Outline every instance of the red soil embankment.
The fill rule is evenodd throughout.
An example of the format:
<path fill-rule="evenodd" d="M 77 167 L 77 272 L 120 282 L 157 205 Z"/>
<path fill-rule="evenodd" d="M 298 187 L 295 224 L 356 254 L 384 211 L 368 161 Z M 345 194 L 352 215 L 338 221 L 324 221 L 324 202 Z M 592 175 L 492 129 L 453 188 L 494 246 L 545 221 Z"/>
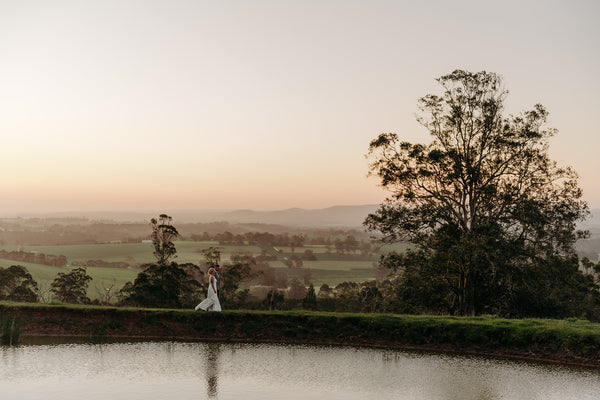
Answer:
<path fill-rule="evenodd" d="M 401 316 L 382 316 L 347 314 L 307 313 L 248 312 L 238 311 L 218 313 L 172 310 L 36 305 L 0 305 L 0 315 L 7 321 L 16 321 L 19 337 L 77 337 L 96 342 L 112 339 L 173 340 L 333 345 L 444 352 L 528 360 L 600 368 L 600 345 L 595 337 L 579 339 L 577 346 L 553 341 L 531 341 L 515 344 L 497 338 L 513 334 L 510 330 L 489 331 L 489 337 L 465 337 L 470 331 L 463 327 L 451 335 L 440 336 L 440 330 L 450 332 L 453 328 L 449 326 L 424 327 L 413 326 L 414 322 L 403 320 Z"/>

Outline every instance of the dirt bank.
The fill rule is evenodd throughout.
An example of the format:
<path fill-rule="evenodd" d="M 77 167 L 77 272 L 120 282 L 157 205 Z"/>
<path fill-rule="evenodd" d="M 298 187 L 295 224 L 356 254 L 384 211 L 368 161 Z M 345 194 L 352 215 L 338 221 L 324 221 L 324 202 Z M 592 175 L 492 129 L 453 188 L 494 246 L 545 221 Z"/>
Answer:
<path fill-rule="evenodd" d="M 235 311 L 219 313 L 141 309 L 35 305 L 28 306 L 0 305 L 0 315 L 5 320 L 4 337 L 10 324 L 15 325 L 21 338 L 52 336 L 79 337 L 96 343 L 110 339 L 180 340 L 334 345 L 444 352 L 516 359 L 600 368 L 600 333 L 574 335 L 570 333 L 564 338 L 550 330 L 542 331 L 532 322 L 531 334 L 518 336 L 515 330 L 501 320 L 499 325 L 478 324 L 470 320 L 452 319 L 451 325 L 443 319 L 400 316 L 313 313 L 303 312 L 292 313 Z"/>

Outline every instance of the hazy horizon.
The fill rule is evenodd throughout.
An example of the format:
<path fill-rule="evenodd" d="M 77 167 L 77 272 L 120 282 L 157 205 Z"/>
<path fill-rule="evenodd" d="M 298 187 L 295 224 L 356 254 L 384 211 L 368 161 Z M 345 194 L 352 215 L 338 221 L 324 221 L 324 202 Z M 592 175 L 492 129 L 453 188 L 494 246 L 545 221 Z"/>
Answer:
<path fill-rule="evenodd" d="M 346 207 L 351 208 L 378 206 L 379 203 L 371 203 L 373 204 L 333 205 L 322 207 L 309 208 L 297 207 L 271 208 L 250 208 L 246 207 L 236 208 L 180 208 L 154 209 L 150 208 L 146 209 L 118 209 L 112 210 L 108 209 L 72 210 L 57 211 L 39 212 L 35 211 L 31 212 L 10 212 L 0 213 L 0 218 L 25 217 L 36 216 L 69 215 L 76 215 L 111 214 L 137 214 L 150 215 L 184 213 L 218 213 L 239 212 L 244 211 L 260 213 L 282 212 L 294 210 L 315 211 Z"/>
<path fill-rule="evenodd" d="M 428 143 L 431 139 L 415 119 L 418 97 L 441 92 L 435 79 L 456 69 L 497 72 L 506 79 L 508 113 L 520 113 L 541 102 L 550 112 L 549 126 L 560 131 L 550 144 L 550 155 L 561 165 L 573 167 L 580 175 L 580 184 L 590 208 L 600 208 L 600 186 L 596 178 L 600 167 L 600 115 L 599 78 L 600 3 L 589 1 L 547 1 L 541 8 L 536 1 L 481 2 L 472 0 L 419 2 L 389 1 L 280 1 L 270 0 L 215 2 L 182 0 L 174 2 L 156 0 L 54 1 L 0 1 L 0 169 L 0 214 L 30 214 L 70 212 L 219 209 L 283 210 L 291 208 L 318 209 L 339 205 L 379 204 L 387 195 L 373 178 L 367 178 L 368 164 L 364 157 L 370 141 L 383 132 L 394 132 L 406 141 Z"/>

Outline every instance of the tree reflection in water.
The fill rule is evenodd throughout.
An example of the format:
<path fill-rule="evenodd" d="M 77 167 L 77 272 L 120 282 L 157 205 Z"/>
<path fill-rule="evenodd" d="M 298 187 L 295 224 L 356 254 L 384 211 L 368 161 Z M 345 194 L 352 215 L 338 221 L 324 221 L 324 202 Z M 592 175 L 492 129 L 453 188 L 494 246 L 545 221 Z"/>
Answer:
<path fill-rule="evenodd" d="M 382 400 L 404 398 L 418 400 L 493 400 L 507 399 L 600 400 L 600 371 L 475 357 L 382 350 L 312 346 L 218 343 L 142 342 L 103 344 L 26 345 L 10 348 L 0 347 L 0 399 L 95 400 L 118 399 L 254 400 L 275 399 L 300 400 L 325 398 L 329 400 Z"/>
<path fill-rule="evenodd" d="M 221 345 L 218 343 L 208 343 L 206 351 L 206 369 L 207 389 L 207 393 L 209 398 L 216 398 L 218 393 L 218 385 L 219 363 L 219 359 L 221 351 Z"/>

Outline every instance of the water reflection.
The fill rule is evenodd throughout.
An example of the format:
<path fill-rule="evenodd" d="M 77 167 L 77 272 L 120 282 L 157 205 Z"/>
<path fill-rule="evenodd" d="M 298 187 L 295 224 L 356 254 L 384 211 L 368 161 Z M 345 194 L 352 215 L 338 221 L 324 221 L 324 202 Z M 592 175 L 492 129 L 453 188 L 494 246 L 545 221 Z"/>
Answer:
<path fill-rule="evenodd" d="M 476 358 L 375 350 L 305 346 L 247 345 L 236 344 L 152 342 L 144 343 L 34 345 L 0 349 L 0 396 L 3 400 L 22 399 L 103 399 L 195 399 L 288 399 L 367 400 L 406 399 L 450 400 L 561 399 L 600 399 L 600 371 Z"/>
<path fill-rule="evenodd" d="M 218 391 L 219 360 L 220 349 L 221 345 L 217 343 L 217 344 L 212 343 L 207 345 L 206 358 L 206 369 L 207 389 L 208 399 L 216 398 Z"/>

